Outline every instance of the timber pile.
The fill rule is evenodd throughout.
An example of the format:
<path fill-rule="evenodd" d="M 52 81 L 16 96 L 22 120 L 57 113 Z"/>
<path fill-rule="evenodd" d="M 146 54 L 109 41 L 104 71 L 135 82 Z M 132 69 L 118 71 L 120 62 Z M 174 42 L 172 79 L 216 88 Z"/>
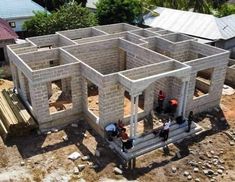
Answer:
<path fill-rule="evenodd" d="M 28 133 L 33 129 L 37 127 L 36 123 L 32 116 L 30 115 L 21 102 L 16 94 L 11 91 L 9 91 L 3 90 L 0 94 L 0 132 L 1 136 L 5 139 L 9 136 L 20 136 Z"/>

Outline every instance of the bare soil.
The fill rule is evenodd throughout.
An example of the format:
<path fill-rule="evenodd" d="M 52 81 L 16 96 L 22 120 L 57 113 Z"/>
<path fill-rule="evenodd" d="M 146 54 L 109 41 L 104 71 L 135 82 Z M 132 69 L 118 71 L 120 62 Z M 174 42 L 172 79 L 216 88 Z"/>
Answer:
<path fill-rule="evenodd" d="M 64 92 L 60 89 L 59 85 L 55 84 L 57 83 L 52 83 L 52 94 L 49 99 L 49 109 L 50 113 L 56 113 L 54 112 L 65 110 L 73 108 L 72 107 L 71 95 L 70 97 L 66 96 Z"/>
<path fill-rule="evenodd" d="M 159 181 L 163 182 L 172 181 L 188 181 L 184 174 L 185 170 L 189 172 L 193 179 L 198 178 L 202 181 L 221 181 L 226 182 L 235 181 L 235 146 L 228 143 L 232 141 L 225 132 L 235 130 L 235 94 L 230 96 L 223 96 L 221 102 L 221 110 L 202 113 L 197 116 L 197 122 L 206 130 L 192 138 L 183 140 L 181 143 L 170 145 L 167 148 L 156 150 L 137 159 L 136 170 L 130 170 L 123 168 L 123 175 L 114 175 L 113 168 L 117 166 L 120 167 L 121 163 L 118 157 L 108 148 L 106 144 L 90 127 L 86 122 L 82 120 L 78 121 L 78 127 L 68 126 L 62 130 L 56 131 L 46 134 L 38 134 L 34 132 L 28 136 L 13 138 L 3 142 L 0 138 L 0 181 L 37 181 L 80 181 L 83 179 L 88 182 L 99 181 L 126 181 L 131 180 L 148 182 L 153 181 Z M 203 174 L 203 163 L 213 161 L 215 155 L 225 163 L 221 165 L 225 168 L 222 175 L 219 174 L 209 177 Z M 67 159 L 68 155 L 75 151 L 79 152 L 82 156 L 89 155 L 91 159 L 82 162 L 81 158 L 74 161 Z M 77 175 L 73 174 L 74 168 L 80 164 L 85 164 L 85 168 Z M 188 163 L 193 160 L 199 164 L 199 173 L 192 172 L 194 167 Z M 217 166 L 212 163 L 211 166 L 212 170 L 217 171 Z M 100 157 L 95 156 L 95 152 L 98 148 L 100 152 Z M 11 85 L 6 81 L 7 85 L 1 85 L 1 88 Z M 172 173 L 172 167 L 176 167 L 176 172 Z M 181 156 L 179 159 L 176 155 L 177 151 Z M 207 155 L 211 154 L 211 158 Z"/>

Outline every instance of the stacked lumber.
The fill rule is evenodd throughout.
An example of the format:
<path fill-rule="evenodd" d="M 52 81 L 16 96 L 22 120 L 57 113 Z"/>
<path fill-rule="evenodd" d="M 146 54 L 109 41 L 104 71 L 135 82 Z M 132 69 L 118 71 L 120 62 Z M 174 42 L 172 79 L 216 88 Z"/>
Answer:
<path fill-rule="evenodd" d="M 9 91 L 3 90 L 0 94 L 0 120 L 1 118 L 0 127 L 0 133 L 4 139 L 8 136 L 18 136 L 26 134 L 33 129 L 37 127 L 36 123 L 34 119 L 29 113 L 21 102 L 16 94 L 11 91 Z"/>

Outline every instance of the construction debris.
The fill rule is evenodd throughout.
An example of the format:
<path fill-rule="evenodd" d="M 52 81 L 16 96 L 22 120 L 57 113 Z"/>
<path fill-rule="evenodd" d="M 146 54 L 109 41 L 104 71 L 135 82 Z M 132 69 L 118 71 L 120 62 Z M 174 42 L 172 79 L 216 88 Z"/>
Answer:
<path fill-rule="evenodd" d="M 68 157 L 68 159 L 75 160 L 79 158 L 81 156 L 80 153 L 76 152 L 71 153 Z"/>

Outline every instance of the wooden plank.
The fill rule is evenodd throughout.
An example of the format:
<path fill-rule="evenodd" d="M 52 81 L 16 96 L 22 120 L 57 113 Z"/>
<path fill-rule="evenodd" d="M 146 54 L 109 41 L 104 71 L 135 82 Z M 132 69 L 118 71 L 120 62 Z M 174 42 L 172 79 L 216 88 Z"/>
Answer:
<path fill-rule="evenodd" d="M 13 102 L 6 90 L 4 89 L 2 92 L 3 95 L 9 105 L 16 117 L 20 123 L 23 123 L 24 121 L 19 112 L 17 107 Z"/>
<path fill-rule="evenodd" d="M 0 120 L 0 134 L 3 139 L 3 140 L 7 140 L 6 139 L 9 135 L 9 133 L 6 128 L 1 119 Z"/>
<path fill-rule="evenodd" d="M 16 117 L 10 107 L 2 94 L 2 92 L 0 92 L 0 108 L 1 112 L 2 120 L 5 126 L 9 129 L 12 125 L 16 125 L 18 122 L 17 118 Z"/>
<path fill-rule="evenodd" d="M 25 124 L 23 125 L 34 127 L 36 126 L 36 121 L 35 123 L 34 119 L 28 112 L 24 106 L 21 102 L 16 94 L 11 91 L 4 91 L 7 93 L 5 93 L 10 99 L 11 103 L 9 103 L 10 105 L 11 106 L 15 108 L 13 110 L 19 120 L 20 120 Z"/>

